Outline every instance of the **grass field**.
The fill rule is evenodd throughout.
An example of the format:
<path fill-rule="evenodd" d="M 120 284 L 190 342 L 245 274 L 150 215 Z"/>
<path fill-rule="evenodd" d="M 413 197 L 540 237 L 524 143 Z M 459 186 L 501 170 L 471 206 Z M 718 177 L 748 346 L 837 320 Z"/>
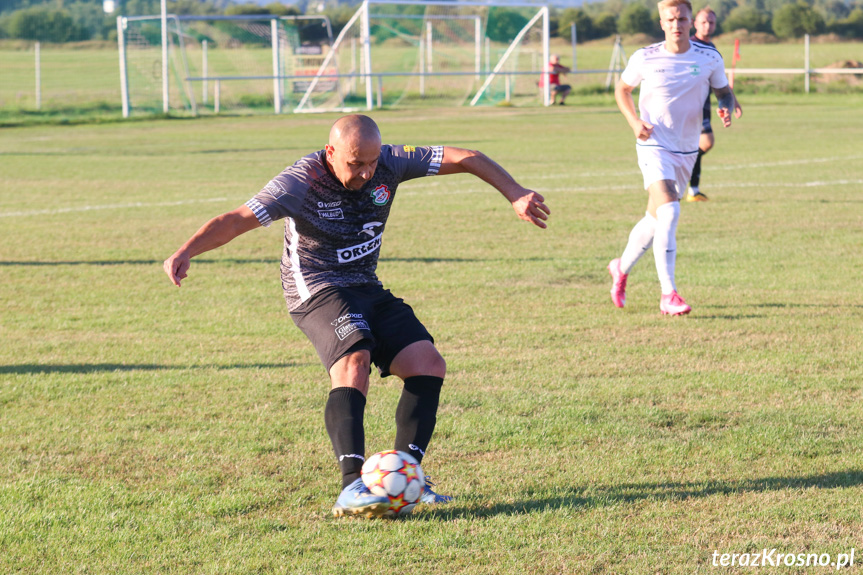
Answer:
<path fill-rule="evenodd" d="M 553 213 L 545 232 L 520 221 L 495 191 L 466 175 L 416 180 L 400 188 L 383 244 L 379 274 L 385 284 L 412 304 L 449 363 L 436 434 L 424 468 L 455 501 L 397 521 L 333 520 L 329 512 L 340 486 L 322 419 L 329 384 L 313 350 L 287 316 L 279 286 L 280 225 L 251 233 L 194 261 L 190 276 L 179 291 L 165 277 L 160 263 L 208 218 L 241 204 L 298 155 L 321 147 L 334 115 L 220 118 L 0 129 L 0 573 L 280 573 L 301 574 L 419 572 L 432 574 L 733 573 L 747 570 L 714 566 L 723 553 L 830 554 L 830 562 L 856 549 L 855 573 L 863 559 L 863 429 L 863 301 L 859 286 L 863 225 L 863 99 L 858 95 L 762 96 L 743 101 L 745 118 L 717 134 L 717 146 L 704 160 L 703 186 L 711 202 L 682 205 L 677 284 L 694 311 L 685 318 L 660 317 L 658 284 L 650 255 L 632 272 L 626 309 L 612 307 L 605 264 L 620 253 L 645 204 L 630 131 L 611 107 L 377 112 L 386 142 L 418 144 L 442 143 L 482 149 L 546 198 Z M 399 382 L 373 376 L 366 419 L 368 453 L 391 447 Z M 833 567 L 782 567 L 767 572 L 826 572 Z"/>

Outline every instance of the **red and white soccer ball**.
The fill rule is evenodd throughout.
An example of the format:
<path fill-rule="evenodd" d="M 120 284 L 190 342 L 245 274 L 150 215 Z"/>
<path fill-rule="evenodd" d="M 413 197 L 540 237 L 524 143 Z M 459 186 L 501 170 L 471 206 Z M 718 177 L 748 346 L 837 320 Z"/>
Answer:
<path fill-rule="evenodd" d="M 390 450 L 377 453 L 368 458 L 362 466 L 362 480 L 373 494 L 388 497 L 390 501 L 390 510 L 393 516 L 403 516 L 409 514 L 420 500 L 425 484 L 425 477 L 418 461 L 411 455 L 402 451 Z"/>

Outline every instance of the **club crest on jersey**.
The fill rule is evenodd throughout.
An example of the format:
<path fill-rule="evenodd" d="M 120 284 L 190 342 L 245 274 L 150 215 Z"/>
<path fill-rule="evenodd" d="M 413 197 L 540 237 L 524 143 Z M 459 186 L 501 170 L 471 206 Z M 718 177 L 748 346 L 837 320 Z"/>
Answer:
<path fill-rule="evenodd" d="M 698 76 L 700 72 L 700 67 L 696 64 L 694 64 L 689 67 L 690 75 L 693 76 Z"/>
<path fill-rule="evenodd" d="M 391 193 L 387 186 L 382 184 L 376 187 L 370 194 L 373 200 L 373 203 L 378 206 L 382 206 L 387 204 L 391 197 Z"/>

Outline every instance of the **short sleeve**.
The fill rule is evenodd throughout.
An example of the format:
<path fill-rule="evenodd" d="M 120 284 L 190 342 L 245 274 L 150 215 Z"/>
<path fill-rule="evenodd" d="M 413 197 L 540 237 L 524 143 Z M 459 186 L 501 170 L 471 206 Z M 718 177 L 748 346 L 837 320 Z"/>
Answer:
<path fill-rule="evenodd" d="M 630 86 L 635 87 L 639 86 L 642 80 L 643 80 L 642 69 L 644 61 L 644 50 L 642 49 L 636 51 L 628 61 L 627 65 L 620 78 L 625 83 Z"/>
<path fill-rule="evenodd" d="M 382 147 L 382 155 L 387 166 L 397 174 L 400 181 L 404 181 L 421 177 L 436 175 L 439 171 L 443 155 L 443 146 L 430 146 L 395 145 Z"/>
<path fill-rule="evenodd" d="M 287 217 L 293 217 L 298 213 L 309 189 L 314 181 L 326 173 L 323 163 L 323 151 L 304 157 L 275 177 L 259 192 L 244 204 L 253 212 L 262 226 L 267 227 L 277 220 Z"/>
<path fill-rule="evenodd" d="M 724 64 L 721 57 L 719 56 L 717 65 L 711 74 L 710 79 L 710 86 L 714 89 L 721 89 L 729 85 L 725 72 Z"/>

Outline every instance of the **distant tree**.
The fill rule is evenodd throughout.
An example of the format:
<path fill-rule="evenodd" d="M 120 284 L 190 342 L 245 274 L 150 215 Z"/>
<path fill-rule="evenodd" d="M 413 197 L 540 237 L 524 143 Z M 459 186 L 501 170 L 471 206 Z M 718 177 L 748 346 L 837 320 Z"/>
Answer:
<path fill-rule="evenodd" d="M 621 14 L 617 24 L 618 32 L 625 34 L 642 34 L 655 35 L 657 30 L 658 13 L 656 14 L 640 3 L 632 3 L 627 6 Z"/>
<path fill-rule="evenodd" d="M 596 31 L 593 20 L 583 9 L 574 9 L 570 8 L 563 11 L 559 19 L 559 36 L 569 38 L 571 33 L 571 24 L 575 22 L 576 28 L 577 41 L 582 42 L 596 38 Z"/>
<path fill-rule="evenodd" d="M 487 36 L 493 41 L 504 41 L 511 40 L 527 24 L 528 20 L 525 16 L 518 12 L 510 10 L 502 9 L 495 12 L 494 18 L 490 18 L 487 27 Z"/>
<path fill-rule="evenodd" d="M 728 16 L 722 23 L 723 30 L 730 32 L 741 29 L 744 29 L 750 32 L 771 32 L 770 18 L 769 14 L 757 8 L 748 6 L 739 6 L 731 11 Z"/>
<path fill-rule="evenodd" d="M 823 0 L 814 4 L 814 7 L 822 12 L 826 21 L 831 22 L 841 20 L 846 18 L 850 15 L 851 9 L 847 3 L 842 0 Z"/>
<path fill-rule="evenodd" d="M 84 30 L 76 25 L 70 13 L 66 10 L 50 8 L 42 6 L 37 6 L 20 10 L 13 12 L 7 24 L 7 31 L 10 38 L 62 43 L 63 42 L 76 41 L 88 39 Z"/>
<path fill-rule="evenodd" d="M 603 12 L 593 20 L 597 38 L 604 38 L 612 35 L 617 32 L 617 18 L 614 13 L 607 12 Z"/>
<path fill-rule="evenodd" d="M 172 0 L 167 3 L 167 10 L 169 14 L 186 15 L 213 15 L 218 14 L 221 12 L 215 5 L 208 2 L 202 2 L 199 0 Z M 160 7 L 154 12 L 158 15 L 161 11 Z"/>
<path fill-rule="evenodd" d="M 825 26 L 824 18 L 803 0 L 798 0 L 798 2 L 782 6 L 774 15 L 772 24 L 773 30 L 777 37 L 785 39 L 802 37 L 806 34 L 818 34 L 823 33 Z"/>
<path fill-rule="evenodd" d="M 89 2 L 75 2 L 66 4 L 65 7 L 69 13 L 76 27 L 82 31 L 81 36 L 90 39 L 108 39 L 112 32 L 116 32 L 116 19 L 107 17 L 102 8 L 101 3 Z"/>
<path fill-rule="evenodd" d="M 265 7 L 269 12 L 271 14 L 281 16 L 298 16 L 303 14 L 296 6 L 282 4 L 278 2 L 274 2 L 266 5 Z"/>
<path fill-rule="evenodd" d="M 257 4 L 249 3 L 244 4 L 238 4 L 230 6 L 226 9 L 224 13 L 231 16 L 238 15 L 268 15 L 272 13 L 265 7 Z"/>
<path fill-rule="evenodd" d="M 855 8 L 850 13 L 848 17 L 831 24 L 828 28 L 828 30 L 841 36 L 848 38 L 863 40 L 863 8 Z"/>

